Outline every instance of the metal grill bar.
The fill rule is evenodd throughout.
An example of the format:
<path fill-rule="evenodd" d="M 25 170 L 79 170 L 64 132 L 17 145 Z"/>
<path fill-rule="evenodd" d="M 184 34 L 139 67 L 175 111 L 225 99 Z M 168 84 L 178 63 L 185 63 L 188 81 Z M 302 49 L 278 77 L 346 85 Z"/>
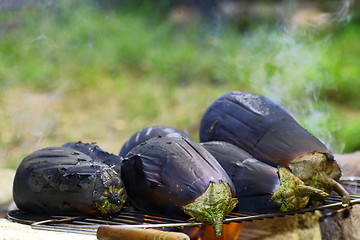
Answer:
<path fill-rule="evenodd" d="M 8 213 L 8 219 L 22 223 L 31 224 L 32 228 L 38 229 L 69 232 L 87 234 L 96 234 L 97 228 L 102 225 L 120 225 L 123 227 L 139 228 L 144 229 L 148 228 L 165 229 L 172 229 L 188 227 L 199 227 L 206 224 L 198 222 L 185 222 L 184 220 L 160 217 L 159 216 L 147 215 L 135 210 L 131 207 L 126 207 L 120 214 L 112 218 L 78 216 L 74 217 L 64 216 L 45 216 L 21 213 L 20 211 L 12 211 Z M 275 213 L 260 214 L 248 212 L 232 212 L 224 219 L 224 223 L 260 220 L 267 218 L 279 217 L 289 215 L 302 214 L 306 212 L 313 212 L 317 210 L 321 210 L 341 207 L 341 197 L 334 193 L 331 193 L 326 199 L 323 205 L 303 209 L 299 211 L 287 213 L 273 212 Z M 360 203 L 360 178 L 349 178 L 341 181 L 341 183 L 351 194 L 351 204 L 355 204 Z"/>

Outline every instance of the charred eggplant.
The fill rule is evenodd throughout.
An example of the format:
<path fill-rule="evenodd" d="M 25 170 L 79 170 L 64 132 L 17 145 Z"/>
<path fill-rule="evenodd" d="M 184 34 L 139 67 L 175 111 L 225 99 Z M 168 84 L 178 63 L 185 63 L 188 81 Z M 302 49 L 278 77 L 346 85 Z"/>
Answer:
<path fill-rule="evenodd" d="M 341 175 L 341 171 L 332 154 L 324 144 L 299 125 L 296 121 L 284 108 L 263 96 L 245 92 L 230 92 L 222 96 L 209 106 L 202 118 L 200 129 L 200 142 L 213 141 L 224 141 L 229 142 L 247 151 L 255 158 L 275 167 L 279 165 L 288 168 L 307 185 L 324 191 L 329 193 L 334 189 L 343 199 L 343 206 L 350 204 L 350 199 L 349 195 L 343 187 L 337 182 Z M 316 205 L 320 204 L 324 198 L 312 198 L 312 203 Z"/>
<path fill-rule="evenodd" d="M 181 137 L 190 139 L 190 137 L 185 133 L 177 129 L 169 127 L 163 126 L 153 126 L 155 127 L 150 127 L 142 129 L 132 135 L 128 140 L 122 147 L 119 153 L 119 156 L 123 157 L 133 148 L 139 144 L 148 140 L 154 137 Z"/>
<path fill-rule="evenodd" d="M 126 195 L 124 187 L 118 173 L 109 165 L 95 161 L 87 155 L 78 151 L 72 149 L 60 147 L 49 147 L 34 152 L 24 158 L 17 169 L 13 186 L 13 197 L 16 204 L 19 209 L 27 212 L 38 213 L 75 215 L 73 214 L 100 215 L 107 216 L 112 215 L 120 211 L 126 199 Z"/>
<path fill-rule="evenodd" d="M 190 216 L 197 221 L 205 222 L 211 224 L 214 228 L 216 236 L 220 234 L 222 230 L 222 223 L 223 219 L 235 206 L 238 201 L 234 198 L 235 190 L 233 184 L 229 177 L 213 156 L 197 143 L 191 140 L 183 138 L 163 137 L 159 138 L 153 138 L 135 147 L 127 154 L 122 163 L 122 176 L 128 196 L 129 201 L 134 207 L 147 213 L 179 218 L 188 218 Z"/>
<path fill-rule="evenodd" d="M 268 213 L 279 209 L 284 212 L 300 210 L 308 205 L 311 196 L 317 196 L 321 197 L 329 195 L 318 189 L 307 186 L 299 178 L 292 174 L 288 169 L 281 167 L 278 169 L 255 159 L 249 153 L 230 143 L 217 141 L 200 143 L 201 145 L 215 157 L 226 172 L 227 172 L 234 184 L 238 201 L 236 209 L 242 211 L 262 213 Z"/>
<path fill-rule="evenodd" d="M 118 156 L 107 152 L 102 149 L 97 145 L 93 143 L 86 143 L 79 141 L 75 142 L 69 142 L 61 146 L 63 147 L 70 148 L 83 153 L 90 156 L 94 161 L 100 162 L 108 165 L 112 167 L 119 174 L 121 174 L 121 163 L 122 159 Z"/>

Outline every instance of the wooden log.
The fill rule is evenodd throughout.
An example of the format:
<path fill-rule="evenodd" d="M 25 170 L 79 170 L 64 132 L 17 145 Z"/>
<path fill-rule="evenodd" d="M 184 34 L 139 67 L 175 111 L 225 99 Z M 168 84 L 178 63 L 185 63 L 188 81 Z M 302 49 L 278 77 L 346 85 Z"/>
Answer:
<path fill-rule="evenodd" d="M 183 233 L 174 232 L 170 232 L 158 230 L 150 229 L 138 229 L 126 227 L 118 226 L 100 226 L 97 231 L 97 238 L 100 240 L 155 240 L 159 239 L 164 240 L 190 240 L 189 236 Z"/>
<path fill-rule="evenodd" d="M 353 240 L 360 239 L 360 230 L 359 226 L 360 222 L 360 203 L 346 208 L 341 208 L 335 211 L 329 211 L 323 215 L 320 219 L 320 227 L 323 240 L 342 240 L 344 239 L 349 240 Z"/>

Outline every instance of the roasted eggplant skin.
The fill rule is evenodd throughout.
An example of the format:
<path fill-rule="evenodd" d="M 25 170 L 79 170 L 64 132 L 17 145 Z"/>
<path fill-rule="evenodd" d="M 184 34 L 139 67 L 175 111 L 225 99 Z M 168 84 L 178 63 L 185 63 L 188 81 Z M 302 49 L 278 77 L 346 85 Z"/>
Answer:
<path fill-rule="evenodd" d="M 94 161 L 100 162 L 108 165 L 112 167 L 119 174 L 121 174 L 121 164 L 122 158 L 114 154 L 107 152 L 99 147 L 97 144 L 93 143 L 87 143 L 80 141 L 76 141 L 74 142 L 69 142 L 62 145 L 62 147 L 74 149 L 75 150 L 83 153 L 90 156 Z"/>
<path fill-rule="evenodd" d="M 281 204 L 277 203 L 271 199 L 273 194 L 280 185 L 280 181 L 277 168 L 271 166 L 255 159 L 249 153 L 230 143 L 218 141 L 213 141 L 209 142 L 205 142 L 200 144 L 213 155 L 228 174 L 233 182 L 236 190 L 236 195 L 238 202 L 235 210 L 257 213 L 267 213 L 276 211 L 280 209 Z"/>
<path fill-rule="evenodd" d="M 79 214 L 101 216 L 109 216 L 118 213 L 124 205 L 126 198 L 125 190 L 122 182 L 119 176 L 112 167 L 106 164 L 95 161 L 90 157 L 84 153 L 67 148 L 59 147 L 49 147 L 34 152 L 25 157 L 18 167 L 15 176 L 13 186 L 13 197 L 16 204 L 19 209 L 26 212 L 35 213 L 70 215 L 77 215 Z"/>
<path fill-rule="evenodd" d="M 317 189 L 307 186 L 297 177 L 285 168 L 275 168 L 254 158 L 245 151 L 230 143 L 218 141 L 201 143 L 202 146 L 213 155 L 228 174 L 233 182 L 236 189 L 236 195 L 238 199 L 237 210 L 248 212 L 263 213 L 268 213 L 280 210 L 284 212 L 300 210 L 308 205 L 311 197 L 323 197 L 329 194 Z"/>
<path fill-rule="evenodd" d="M 208 222 L 214 226 L 217 235 L 221 233 L 222 220 L 235 206 L 236 202 L 234 185 L 228 175 L 212 155 L 203 148 L 200 144 L 188 139 L 183 138 L 165 137 L 157 137 L 149 140 L 135 147 L 127 154 L 122 163 L 122 176 L 128 196 L 129 203 L 136 208 L 147 213 L 168 217 L 183 218 L 189 218 L 191 215 L 197 221 L 203 221 Z M 210 220 L 197 215 L 197 211 L 204 215 L 202 206 L 203 195 L 209 191 L 209 194 L 205 200 L 207 209 L 212 211 Z M 216 189 L 221 188 L 221 192 Z M 222 200 L 217 200 L 218 196 Z M 219 209 L 221 207 L 226 209 Z"/>
<path fill-rule="evenodd" d="M 333 155 L 327 147 L 310 133 L 300 126 L 292 116 L 281 106 L 267 98 L 256 94 L 245 92 L 235 91 L 227 93 L 216 100 L 208 108 L 202 117 L 200 125 L 200 142 L 213 141 L 224 141 L 229 142 L 243 149 L 259 160 L 275 167 L 282 166 L 291 169 L 292 172 L 308 185 L 325 191 L 329 193 L 334 190 L 343 197 L 343 206 L 350 204 L 350 196 L 341 185 L 337 182 L 341 175 L 341 171 L 335 160 Z M 320 204 L 323 199 L 314 199 L 314 204 Z"/>
<path fill-rule="evenodd" d="M 235 91 L 227 93 L 219 98 L 208 107 L 201 120 L 200 129 L 200 142 L 215 141 L 224 141 L 229 142 L 241 148 L 250 153 L 253 157 L 270 165 L 276 167 L 280 165 L 288 167 L 290 161 L 303 155 L 318 152 L 325 154 L 329 160 L 334 160 L 333 155 L 324 144 L 298 124 L 294 118 L 281 106 L 263 96 L 246 92 Z"/>
<path fill-rule="evenodd" d="M 144 128 L 133 134 L 125 143 L 122 147 L 119 153 L 119 156 L 124 157 L 125 157 L 128 152 L 133 148 L 139 144 L 144 142 L 154 137 L 181 137 L 189 139 L 191 138 L 185 133 L 175 128 L 164 126 L 152 126 L 154 127 L 150 127 Z"/>

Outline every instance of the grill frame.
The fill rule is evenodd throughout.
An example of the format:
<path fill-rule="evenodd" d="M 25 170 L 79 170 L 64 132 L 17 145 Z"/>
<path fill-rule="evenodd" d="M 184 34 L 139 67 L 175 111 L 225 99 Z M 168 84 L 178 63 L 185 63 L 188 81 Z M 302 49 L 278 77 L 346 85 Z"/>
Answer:
<path fill-rule="evenodd" d="M 25 213 L 18 210 L 14 210 L 7 213 L 7 218 L 12 221 L 30 225 L 33 229 L 37 229 L 85 234 L 96 235 L 97 230 L 100 226 L 109 225 L 115 225 L 124 227 L 146 229 L 155 229 L 171 231 L 178 231 L 188 227 L 200 227 L 208 224 L 199 222 L 188 222 L 179 219 L 167 218 L 145 214 L 132 208 L 131 206 L 127 206 L 117 215 L 111 218 L 82 216 L 53 216 Z M 321 206 L 305 208 L 298 211 L 285 213 L 277 212 L 262 214 L 247 212 L 231 212 L 224 220 L 224 224 L 247 221 L 262 220 L 268 218 L 282 217 L 289 215 L 303 214 L 307 212 L 324 211 L 330 210 L 334 211 L 342 208 L 342 202 L 340 196 L 333 192 L 325 199 L 325 202 Z M 340 182 L 350 194 L 351 198 L 351 203 L 349 207 L 360 202 L 360 177 L 342 178 Z"/>

